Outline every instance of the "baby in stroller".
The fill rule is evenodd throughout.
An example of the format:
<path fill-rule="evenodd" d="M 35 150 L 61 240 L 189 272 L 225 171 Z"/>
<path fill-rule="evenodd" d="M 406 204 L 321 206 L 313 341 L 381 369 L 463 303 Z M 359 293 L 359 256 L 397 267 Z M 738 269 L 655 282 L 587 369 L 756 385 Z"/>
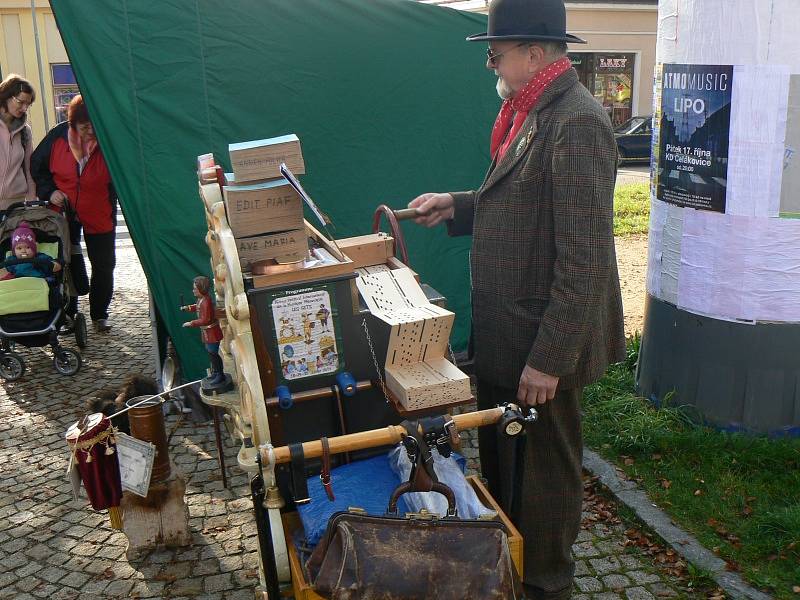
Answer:
<path fill-rule="evenodd" d="M 16 346 L 37 347 L 51 346 L 54 356 L 53 361 L 57 372 L 66 375 L 74 375 L 80 370 L 82 359 L 77 352 L 60 344 L 58 337 L 69 320 L 65 312 L 70 302 L 70 283 L 69 279 L 70 249 L 69 230 L 65 216 L 48 209 L 46 201 L 27 201 L 13 204 L 0 214 L 0 377 L 8 382 L 19 379 L 25 373 L 25 361 L 15 350 Z M 79 347 L 86 347 L 86 320 L 79 312 L 74 318 L 74 332 Z"/>
<path fill-rule="evenodd" d="M 23 221 L 14 231 L 11 240 L 11 246 L 14 258 L 18 261 L 11 259 L 4 260 L 5 268 L 0 269 L 0 281 L 20 277 L 35 277 L 44 278 L 51 284 L 55 282 L 53 274 L 59 272 L 62 268 L 60 259 L 52 257 L 42 252 L 37 252 L 36 236 L 27 222 Z M 29 263 L 27 259 L 32 259 Z"/>

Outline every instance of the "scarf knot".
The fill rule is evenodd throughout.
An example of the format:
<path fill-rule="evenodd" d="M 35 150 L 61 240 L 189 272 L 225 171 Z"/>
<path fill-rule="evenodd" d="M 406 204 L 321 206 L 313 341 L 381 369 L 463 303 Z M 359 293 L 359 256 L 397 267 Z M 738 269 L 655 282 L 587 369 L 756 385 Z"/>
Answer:
<path fill-rule="evenodd" d="M 544 92 L 552 82 L 571 68 L 571 62 L 568 57 L 564 57 L 547 66 L 533 77 L 513 98 L 504 100 L 492 130 L 491 141 L 491 156 L 498 162 L 503 156 L 521 128 L 531 109 L 535 107 Z"/>

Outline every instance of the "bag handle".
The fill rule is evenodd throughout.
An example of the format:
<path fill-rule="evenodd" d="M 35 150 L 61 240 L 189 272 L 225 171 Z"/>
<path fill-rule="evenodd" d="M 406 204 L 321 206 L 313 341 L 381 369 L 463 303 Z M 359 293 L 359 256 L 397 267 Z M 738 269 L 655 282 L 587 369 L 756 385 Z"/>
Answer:
<path fill-rule="evenodd" d="M 387 512 L 391 514 L 397 514 L 397 503 L 401 495 L 410 492 L 428 492 L 433 491 L 444 495 L 448 503 L 447 516 L 452 517 L 457 515 L 454 492 L 448 486 L 438 481 L 433 465 L 433 459 L 430 448 L 426 441 L 421 424 L 416 421 L 406 421 L 401 424 L 407 433 L 401 440 L 408 454 L 412 467 L 408 481 L 401 484 L 394 490 L 391 496 Z"/>
<path fill-rule="evenodd" d="M 451 488 L 440 482 L 431 482 L 431 489 L 415 489 L 411 482 L 405 482 L 396 487 L 391 496 L 387 512 L 390 514 L 397 514 L 397 506 L 400 496 L 409 492 L 436 492 L 442 494 L 446 499 L 448 504 L 447 517 L 457 517 L 457 510 L 455 496 Z"/>

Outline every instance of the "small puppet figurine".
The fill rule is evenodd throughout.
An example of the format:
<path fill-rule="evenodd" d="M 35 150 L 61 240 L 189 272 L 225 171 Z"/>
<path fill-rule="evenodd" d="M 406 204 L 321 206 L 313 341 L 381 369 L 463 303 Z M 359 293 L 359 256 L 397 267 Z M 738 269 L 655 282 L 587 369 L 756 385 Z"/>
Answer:
<path fill-rule="evenodd" d="M 60 262 L 43 253 L 37 252 L 37 244 L 35 234 L 27 222 L 22 221 L 12 234 L 11 247 L 15 260 L 35 259 L 31 262 L 26 262 L 7 265 L 4 269 L 0 269 L 0 279 L 8 279 L 20 277 L 26 277 L 49 278 L 63 268 Z M 8 259 L 8 262 L 13 262 L 13 259 Z"/>
<path fill-rule="evenodd" d="M 182 311 L 197 312 L 198 318 L 184 323 L 182 327 L 195 327 L 201 329 L 201 337 L 208 353 L 211 367 L 211 375 L 203 379 L 201 387 L 204 391 L 218 393 L 230 390 L 232 385 L 230 376 L 224 373 L 222 359 L 218 352 L 223 335 L 215 314 L 215 306 L 209 292 L 210 284 L 209 277 L 199 276 L 193 279 L 193 293 L 197 300 L 196 304 L 181 307 Z"/>

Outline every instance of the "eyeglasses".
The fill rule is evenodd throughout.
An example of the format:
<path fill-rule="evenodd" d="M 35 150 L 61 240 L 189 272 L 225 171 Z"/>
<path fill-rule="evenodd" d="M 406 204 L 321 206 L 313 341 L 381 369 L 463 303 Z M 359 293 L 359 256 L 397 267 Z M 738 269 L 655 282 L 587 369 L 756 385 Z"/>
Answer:
<path fill-rule="evenodd" d="M 486 52 L 487 56 L 488 64 L 495 67 L 497 66 L 501 57 L 512 50 L 524 46 L 528 45 L 528 42 L 522 42 L 513 46 L 502 52 L 495 53 L 491 48 L 487 48 Z"/>
<path fill-rule="evenodd" d="M 25 101 L 21 100 L 15 96 L 12 96 L 12 99 L 21 107 L 29 108 L 32 105 L 33 101 Z"/>

